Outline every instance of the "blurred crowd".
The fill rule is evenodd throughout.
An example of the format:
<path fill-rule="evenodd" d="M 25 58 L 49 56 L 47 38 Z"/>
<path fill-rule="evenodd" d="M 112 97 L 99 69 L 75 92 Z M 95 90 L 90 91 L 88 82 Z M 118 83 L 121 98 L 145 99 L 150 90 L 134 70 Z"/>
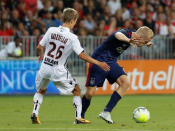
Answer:
<path fill-rule="evenodd" d="M 107 36 L 114 32 L 115 30 L 123 28 L 129 28 L 136 29 L 144 25 L 150 27 L 156 34 L 168 36 L 175 37 L 175 0 L 0 0 L 0 36 L 10 36 L 14 35 L 23 36 L 41 36 L 46 32 L 49 27 L 54 26 L 56 27 L 62 24 L 62 13 L 63 9 L 67 7 L 71 7 L 75 9 L 79 12 L 80 17 L 74 31 L 77 35 L 82 36 L 92 35 L 99 36 Z"/>

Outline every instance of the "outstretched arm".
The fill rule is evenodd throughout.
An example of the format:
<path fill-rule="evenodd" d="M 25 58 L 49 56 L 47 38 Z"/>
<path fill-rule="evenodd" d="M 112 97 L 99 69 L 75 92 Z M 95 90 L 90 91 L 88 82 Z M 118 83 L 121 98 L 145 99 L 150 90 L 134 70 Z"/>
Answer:
<path fill-rule="evenodd" d="M 109 71 L 110 69 L 110 68 L 105 62 L 101 62 L 97 60 L 94 59 L 83 52 L 82 51 L 79 55 L 79 56 L 81 59 L 86 61 L 87 62 L 92 63 L 90 64 L 95 64 L 101 68 L 106 71 Z"/>

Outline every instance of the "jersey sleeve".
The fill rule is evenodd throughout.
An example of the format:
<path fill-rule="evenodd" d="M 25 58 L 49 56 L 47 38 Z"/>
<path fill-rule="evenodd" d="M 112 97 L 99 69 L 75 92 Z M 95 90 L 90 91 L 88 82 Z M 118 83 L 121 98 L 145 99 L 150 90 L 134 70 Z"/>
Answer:
<path fill-rule="evenodd" d="M 51 28 L 49 28 L 41 40 L 39 44 L 44 47 L 49 41 L 50 29 Z"/>
<path fill-rule="evenodd" d="M 78 55 L 85 50 L 81 47 L 80 42 L 78 39 L 79 38 L 75 38 L 73 41 L 72 45 L 73 47 L 73 51 Z"/>
<path fill-rule="evenodd" d="M 122 29 L 119 31 L 117 32 L 120 32 L 126 36 L 126 37 L 131 38 L 131 35 L 133 31 L 128 29 Z"/>

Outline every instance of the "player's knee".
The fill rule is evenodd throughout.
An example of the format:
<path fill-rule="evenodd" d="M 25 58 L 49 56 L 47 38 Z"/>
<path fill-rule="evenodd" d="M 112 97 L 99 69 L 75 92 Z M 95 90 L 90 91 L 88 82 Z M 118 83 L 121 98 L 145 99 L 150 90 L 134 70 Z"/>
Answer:
<path fill-rule="evenodd" d="M 86 92 L 86 97 L 87 99 L 91 99 L 93 97 L 94 93 L 92 92 Z"/>
<path fill-rule="evenodd" d="M 130 84 L 131 83 L 127 80 L 126 80 L 122 82 L 122 87 L 126 89 L 127 90 L 129 88 Z"/>
<path fill-rule="evenodd" d="M 91 87 L 87 88 L 86 94 L 86 98 L 90 99 L 94 96 L 96 88 L 94 87 Z"/>
<path fill-rule="evenodd" d="M 74 96 L 80 96 L 81 90 L 79 86 L 77 85 L 76 85 L 73 91 Z"/>
<path fill-rule="evenodd" d="M 42 90 L 40 88 L 39 92 L 40 94 L 45 95 L 47 90 L 48 89 Z"/>

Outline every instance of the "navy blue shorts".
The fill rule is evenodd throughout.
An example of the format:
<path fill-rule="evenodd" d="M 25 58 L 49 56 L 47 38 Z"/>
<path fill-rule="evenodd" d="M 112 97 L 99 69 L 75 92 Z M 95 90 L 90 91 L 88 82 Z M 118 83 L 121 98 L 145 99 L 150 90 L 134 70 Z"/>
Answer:
<path fill-rule="evenodd" d="M 86 87 L 90 87 L 88 86 L 92 87 L 96 86 L 98 87 L 102 87 L 105 80 L 107 77 L 107 81 L 108 80 L 110 84 L 112 84 L 122 75 L 127 75 L 124 71 L 123 69 L 118 63 L 114 62 L 112 63 L 108 63 L 108 64 L 110 67 L 110 71 L 107 71 L 107 72 L 102 69 L 98 66 L 93 64 L 90 64 L 87 78 L 86 83 Z"/>

